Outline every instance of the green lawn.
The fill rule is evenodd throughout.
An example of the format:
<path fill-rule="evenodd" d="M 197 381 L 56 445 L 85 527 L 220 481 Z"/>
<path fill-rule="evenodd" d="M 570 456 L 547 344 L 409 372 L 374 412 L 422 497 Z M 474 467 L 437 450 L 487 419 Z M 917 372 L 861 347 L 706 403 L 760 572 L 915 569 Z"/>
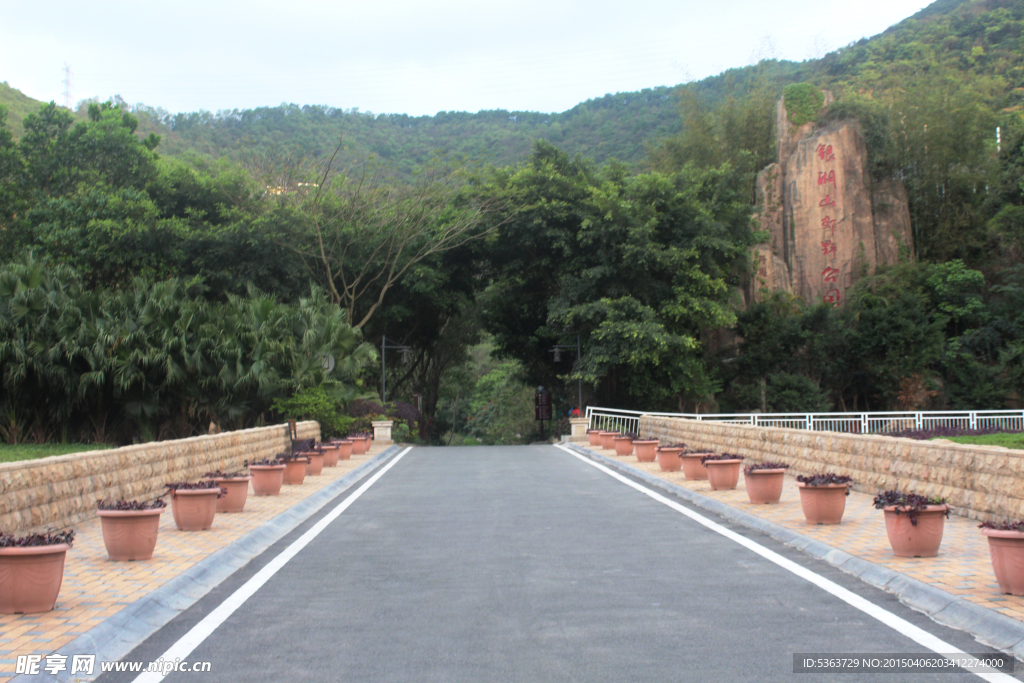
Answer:
<path fill-rule="evenodd" d="M 12 445 L 0 444 L 0 462 L 9 462 L 42 458 L 50 456 L 67 454 L 93 450 L 100 450 L 113 448 L 105 444 L 82 444 L 68 443 L 66 444 L 30 444 Z"/>
<path fill-rule="evenodd" d="M 1000 446 L 1008 448 L 1024 450 L 1024 434 L 1019 433 L 1015 434 L 998 434 L 967 436 L 943 437 L 956 443 L 980 445 Z"/>

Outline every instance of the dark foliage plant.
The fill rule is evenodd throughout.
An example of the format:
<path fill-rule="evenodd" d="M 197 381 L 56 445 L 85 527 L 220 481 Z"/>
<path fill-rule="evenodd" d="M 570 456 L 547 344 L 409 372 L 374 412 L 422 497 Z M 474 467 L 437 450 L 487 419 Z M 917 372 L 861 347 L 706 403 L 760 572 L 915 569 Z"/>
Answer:
<path fill-rule="evenodd" d="M 175 491 L 183 490 L 199 490 L 218 489 L 220 496 L 226 495 L 226 490 L 222 488 L 215 482 L 211 480 L 192 482 L 171 482 L 164 485 L 172 495 Z"/>
<path fill-rule="evenodd" d="M 44 533 L 35 533 L 22 536 L 17 536 L 0 532 L 0 548 L 23 547 L 31 547 L 64 544 L 72 545 L 75 534 L 74 530 L 68 530 L 59 532 L 50 530 Z"/>
<path fill-rule="evenodd" d="M 839 485 L 839 484 L 848 485 L 853 483 L 852 477 L 847 475 L 839 475 L 835 473 L 824 473 L 813 475 L 797 475 L 797 482 L 805 484 L 807 486 L 816 486 Z M 849 489 L 846 494 L 849 495 Z"/>
<path fill-rule="evenodd" d="M 620 433 L 619 437 L 626 437 L 632 440 L 636 440 L 640 438 L 639 437 L 636 433 L 629 432 L 625 432 L 627 433 Z"/>
<path fill-rule="evenodd" d="M 1024 520 L 1018 520 L 1016 521 L 1011 521 L 995 522 L 987 521 L 978 525 L 978 528 L 1006 531 L 1024 532 Z"/>
<path fill-rule="evenodd" d="M 294 450 L 290 453 L 280 453 L 275 456 L 276 462 L 283 463 L 306 459 L 302 451 Z"/>
<path fill-rule="evenodd" d="M 276 466 L 282 464 L 279 455 L 272 458 L 267 458 L 256 460 L 248 460 L 244 462 L 244 467 L 259 466 Z"/>
<path fill-rule="evenodd" d="M 764 470 L 787 469 L 789 468 L 789 464 L 780 462 L 764 462 L 746 466 L 743 471 L 748 474 L 754 471 Z"/>
<path fill-rule="evenodd" d="M 218 470 L 204 474 L 202 478 L 211 479 L 215 479 L 220 478 L 227 479 L 244 478 L 249 476 L 247 472 L 244 470 L 240 470 L 229 472 L 225 472 Z"/>
<path fill-rule="evenodd" d="M 166 507 L 166 502 L 160 498 L 148 501 L 126 500 L 122 499 L 116 500 L 110 498 L 97 501 L 97 509 L 102 510 L 128 511 L 158 509 Z"/>
<path fill-rule="evenodd" d="M 316 441 L 315 439 L 302 439 L 293 441 L 292 446 L 292 453 L 308 452 L 315 449 Z"/>
<path fill-rule="evenodd" d="M 895 514 L 907 513 L 912 525 L 917 526 L 917 514 L 930 505 L 945 505 L 945 499 L 940 497 L 929 498 L 925 496 L 893 490 L 889 490 L 879 494 L 874 499 L 874 505 L 878 510 L 887 507 L 895 507 Z M 945 515 L 948 517 L 950 509 L 946 504 Z"/>
<path fill-rule="evenodd" d="M 703 456 L 701 459 L 702 464 L 705 464 L 710 461 L 740 460 L 744 460 L 744 457 L 736 454 L 723 453 L 721 454 L 711 454 Z"/>
<path fill-rule="evenodd" d="M 679 442 L 681 443 L 677 443 L 661 446 L 658 447 L 658 450 L 671 449 L 681 449 L 685 452 L 688 448 L 687 444 Z"/>

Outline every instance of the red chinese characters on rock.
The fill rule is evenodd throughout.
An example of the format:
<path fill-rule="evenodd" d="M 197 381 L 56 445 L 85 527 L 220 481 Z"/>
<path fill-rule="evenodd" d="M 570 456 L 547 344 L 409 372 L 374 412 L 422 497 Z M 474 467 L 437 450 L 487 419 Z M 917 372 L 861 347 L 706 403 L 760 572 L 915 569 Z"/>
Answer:
<path fill-rule="evenodd" d="M 819 144 L 816 149 L 817 157 L 823 161 L 831 161 L 835 160 L 835 156 L 833 152 L 833 148 L 831 145 Z"/>
<path fill-rule="evenodd" d="M 841 272 L 839 270 L 828 265 L 822 273 L 823 281 L 827 282 L 836 283 L 838 276 Z"/>
<path fill-rule="evenodd" d="M 822 218 L 821 225 L 824 230 L 830 230 L 830 236 L 834 236 L 836 225 L 837 227 L 837 220 L 826 216 Z"/>
<path fill-rule="evenodd" d="M 828 303 L 835 305 L 840 302 L 840 294 L 837 288 L 831 288 L 823 297 L 823 302 Z"/>
<path fill-rule="evenodd" d="M 818 171 L 818 186 L 830 184 L 834 187 L 836 186 L 836 179 L 834 169 L 827 172 Z"/>
<path fill-rule="evenodd" d="M 830 256 L 834 259 L 836 257 L 836 253 L 837 247 L 836 243 L 830 240 L 825 240 L 820 243 L 823 249 L 823 255 Z"/>
<path fill-rule="evenodd" d="M 819 207 L 829 207 L 836 208 L 836 202 L 830 195 L 826 194 L 826 195 L 819 203 Z"/>
<path fill-rule="evenodd" d="M 837 244 L 834 240 L 839 219 L 826 215 L 821 218 L 821 225 L 825 238 L 821 242 L 824 258 L 829 259 L 834 263 L 837 258 Z M 835 192 L 837 185 L 836 172 L 833 168 L 826 171 L 818 170 L 817 175 L 817 183 L 820 189 L 827 190 L 830 184 Z M 823 143 L 816 146 L 815 153 L 820 162 L 833 162 L 837 160 L 832 145 Z M 833 265 L 827 265 L 821 274 L 824 283 L 835 285 L 838 281 L 841 271 Z M 840 303 L 841 296 L 837 287 L 831 286 L 822 297 L 823 302 L 835 305 Z M 818 206 L 826 210 L 837 209 L 837 199 L 828 193 L 819 202 Z"/>

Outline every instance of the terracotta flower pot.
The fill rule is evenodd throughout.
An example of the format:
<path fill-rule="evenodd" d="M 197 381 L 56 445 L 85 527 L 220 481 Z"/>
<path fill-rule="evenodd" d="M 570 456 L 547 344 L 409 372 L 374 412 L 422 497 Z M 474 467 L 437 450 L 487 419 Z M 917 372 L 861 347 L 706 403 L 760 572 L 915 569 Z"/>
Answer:
<path fill-rule="evenodd" d="M 983 528 L 982 533 L 987 536 L 993 570 L 1002 593 L 1014 595 L 1024 595 L 1024 532 L 1008 530 L 987 529 Z"/>
<path fill-rule="evenodd" d="M 284 481 L 285 464 L 278 465 L 250 465 L 249 468 L 253 491 L 255 495 L 259 496 L 270 495 L 279 495 L 281 489 Z"/>
<path fill-rule="evenodd" d="M 339 460 L 349 460 L 353 453 L 353 442 L 347 439 L 338 443 Z"/>
<path fill-rule="evenodd" d="M 299 458 L 285 462 L 284 483 L 291 485 L 301 485 L 306 475 L 306 466 L 307 462 L 306 458 Z"/>
<path fill-rule="evenodd" d="M 365 454 L 369 451 L 372 445 L 372 436 L 363 436 L 363 446 L 362 453 Z"/>
<path fill-rule="evenodd" d="M 306 476 L 319 476 L 322 472 L 324 464 L 324 458 L 323 453 L 315 452 L 302 453 L 307 460 L 306 467 Z"/>
<path fill-rule="evenodd" d="M 246 477 L 222 478 L 212 479 L 228 492 L 217 500 L 216 512 L 242 512 L 246 501 L 249 487 L 250 477 Z"/>
<path fill-rule="evenodd" d="M 809 486 L 798 481 L 797 486 L 800 493 L 802 510 L 808 524 L 840 524 L 844 512 L 847 495 L 848 484 L 830 484 L 815 486 Z"/>
<path fill-rule="evenodd" d="M 778 469 L 765 469 L 753 470 L 744 475 L 746 489 L 750 502 L 756 504 L 775 504 L 779 502 L 782 493 L 786 469 L 780 468 Z"/>
<path fill-rule="evenodd" d="M 199 531 L 211 528 L 213 523 L 217 507 L 218 496 L 222 493 L 218 487 L 210 489 L 186 489 L 171 491 L 171 504 L 172 512 L 177 528 L 183 531 Z"/>
<path fill-rule="evenodd" d="M 600 446 L 601 444 L 600 438 L 601 434 L 601 430 L 590 429 L 587 433 L 588 437 L 588 441 L 590 446 Z"/>
<path fill-rule="evenodd" d="M 686 479 L 695 481 L 708 479 L 708 473 L 707 469 L 701 461 L 702 457 L 711 453 L 703 452 L 701 453 L 685 453 L 681 455 L 682 463 L 682 470 Z"/>
<path fill-rule="evenodd" d="M 339 448 L 337 444 L 323 444 L 323 467 L 336 467 L 340 456 Z"/>
<path fill-rule="evenodd" d="M 614 438 L 619 434 L 616 432 L 606 431 L 602 431 L 600 436 L 601 448 L 607 450 L 614 450 Z"/>
<path fill-rule="evenodd" d="M 738 481 L 740 469 L 743 460 L 723 460 L 707 461 L 705 464 L 709 485 L 712 490 L 731 490 L 736 488 Z"/>
<path fill-rule="evenodd" d="M 351 437 L 353 443 L 352 452 L 353 455 L 361 455 L 366 453 L 369 449 L 369 437 Z"/>
<path fill-rule="evenodd" d="M 916 525 L 912 524 L 907 512 L 896 513 L 895 505 L 883 507 L 887 534 L 894 553 L 898 557 L 932 557 L 937 556 L 943 533 L 947 506 L 943 505 L 929 505 L 916 513 Z"/>
<path fill-rule="evenodd" d="M 639 462 L 654 462 L 656 455 L 656 451 L 659 441 L 655 440 L 638 440 L 633 442 L 634 451 Z"/>
<path fill-rule="evenodd" d="M 160 521 L 160 516 L 166 508 L 152 508 L 140 510 L 96 510 L 100 518 L 104 543 L 110 560 L 115 561 L 131 561 L 148 560 L 152 558 L 157 541 Z"/>
<path fill-rule="evenodd" d="M 54 609 L 61 588 L 66 552 L 72 547 L 66 543 L 42 546 L 0 548 L 0 613 L 9 614 L 46 612 Z"/>
<path fill-rule="evenodd" d="M 683 448 L 658 448 L 656 453 L 658 462 L 661 470 L 673 472 L 681 470 L 682 464 L 682 460 L 680 456 L 683 451 Z"/>
<path fill-rule="evenodd" d="M 632 437 L 626 436 L 615 436 L 613 439 L 614 448 L 617 456 L 627 456 L 632 454 L 634 447 Z"/>

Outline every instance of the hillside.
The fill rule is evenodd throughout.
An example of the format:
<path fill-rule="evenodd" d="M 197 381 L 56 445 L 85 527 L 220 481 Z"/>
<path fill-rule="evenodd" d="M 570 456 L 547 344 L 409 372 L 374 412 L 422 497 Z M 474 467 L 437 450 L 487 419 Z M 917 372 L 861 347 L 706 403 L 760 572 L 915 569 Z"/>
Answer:
<path fill-rule="evenodd" d="M 175 156 L 191 151 L 214 158 L 263 159 L 321 157 L 331 152 L 342 134 L 347 148 L 357 155 L 371 152 L 395 167 L 403 176 L 441 150 L 481 162 L 503 165 L 526 159 L 534 139 L 545 138 L 571 155 L 580 154 L 601 163 L 613 157 L 631 164 L 645 164 L 650 147 L 665 138 L 679 135 L 683 126 L 676 96 L 683 88 L 697 95 L 703 109 L 714 111 L 747 98 L 756 89 L 765 101 L 777 99 L 786 84 L 805 81 L 833 90 L 838 97 L 877 97 L 884 93 L 921 85 L 922 79 L 943 79 L 968 85 L 991 110 L 1020 110 L 1024 103 L 1024 42 L 1024 0 L 940 0 L 878 35 L 834 51 L 823 58 L 799 63 L 773 60 L 736 69 L 689 84 L 613 94 L 589 100 L 559 114 L 516 111 L 441 112 L 433 116 L 370 113 L 318 105 L 290 104 L 213 113 L 204 111 L 173 114 L 147 106 L 135 107 L 142 135 L 153 131 L 163 136 L 160 153 Z M 1 84 L 0 103 L 10 108 L 10 122 L 17 137 L 21 118 L 39 104 L 7 85 Z"/>
<path fill-rule="evenodd" d="M 6 107 L 8 114 L 7 123 L 16 137 L 20 137 L 21 131 L 21 123 L 24 116 L 37 110 L 42 103 L 27 96 L 4 81 L 0 83 L 0 106 Z"/>

